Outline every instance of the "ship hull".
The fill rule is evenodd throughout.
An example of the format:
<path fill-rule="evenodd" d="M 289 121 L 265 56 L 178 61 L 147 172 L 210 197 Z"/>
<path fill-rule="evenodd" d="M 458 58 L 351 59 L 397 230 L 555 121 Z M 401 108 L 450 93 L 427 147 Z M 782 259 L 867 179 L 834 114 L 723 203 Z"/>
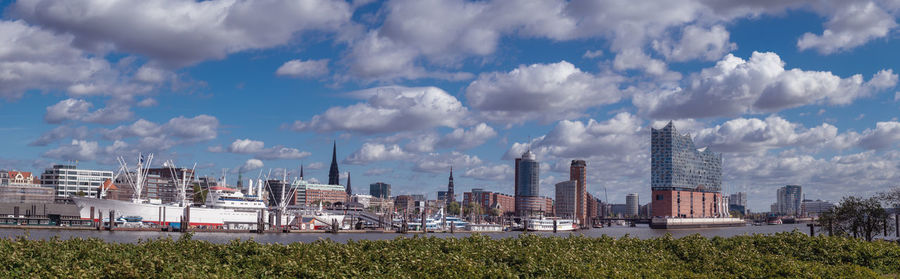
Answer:
<path fill-rule="evenodd" d="M 71 197 L 79 209 L 81 219 L 99 221 L 99 212 L 107 216 L 111 210 L 118 216 L 141 216 L 143 222 L 166 225 L 172 223 L 180 223 L 185 212 L 185 208 L 181 206 L 171 205 L 139 204 L 131 202 L 82 197 Z M 267 211 L 263 210 L 189 207 L 189 226 L 230 227 L 256 225 L 260 214 L 264 214 L 263 220 L 268 221 Z M 93 209 L 94 215 L 90 214 Z"/>

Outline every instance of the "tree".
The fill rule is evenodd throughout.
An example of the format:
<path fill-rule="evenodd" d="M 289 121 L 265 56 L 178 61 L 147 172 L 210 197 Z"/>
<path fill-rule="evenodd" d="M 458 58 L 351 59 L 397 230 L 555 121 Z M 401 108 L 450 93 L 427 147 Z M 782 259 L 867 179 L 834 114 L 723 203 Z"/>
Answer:
<path fill-rule="evenodd" d="M 194 204 L 204 204 L 207 196 L 208 190 L 204 189 L 199 185 L 201 184 L 194 184 L 193 187 L 193 200 Z"/>
<path fill-rule="evenodd" d="M 834 235 L 843 236 L 851 236 L 855 238 L 863 238 L 870 242 L 877 233 L 890 228 L 887 221 L 888 217 L 887 211 L 881 205 L 882 197 L 872 197 L 867 199 L 851 196 L 843 198 L 839 205 L 822 214 L 819 218 L 818 223 L 822 231 L 831 231 Z"/>
<path fill-rule="evenodd" d="M 87 196 L 86 195 L 86 193 L 80 190 L 74 195 L 81 197 Z"/>
<path fill-rule="evenodd" d="M 460 213 L 460 205 L 458 202 L 454 201 L 447 206 L 447 213 L 450 215 L 459 215 Z"/>

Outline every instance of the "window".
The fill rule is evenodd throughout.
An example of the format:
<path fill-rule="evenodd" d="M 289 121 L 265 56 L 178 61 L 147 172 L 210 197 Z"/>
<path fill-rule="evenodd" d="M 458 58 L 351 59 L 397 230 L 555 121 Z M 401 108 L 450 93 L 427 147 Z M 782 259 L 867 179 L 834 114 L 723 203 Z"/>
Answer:
<path fill-rule="evenodd" d="M 657 194 L 656 196 L 656 200 L 664 200 L 664 198 L 662 194 Z"/>

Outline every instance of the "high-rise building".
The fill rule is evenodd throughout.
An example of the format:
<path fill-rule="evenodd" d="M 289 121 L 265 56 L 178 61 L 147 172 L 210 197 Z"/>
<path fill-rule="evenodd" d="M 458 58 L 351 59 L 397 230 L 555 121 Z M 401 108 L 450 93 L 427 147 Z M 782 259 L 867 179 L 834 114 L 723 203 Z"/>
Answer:
<path fill-rule="evenodd" d="M 40 179 L 42 187 L 54 188 L 55 192 L 56 200 L 67 200 L 67 196 L 75 195 L 81 193 L 90 196 L 97 197 L 101 185 L 104 181 L 113 179 L 113 171 L 107 171 L 77 169 L 77 167 L 72 165 L 53 165 L 52 167 L 45 170 L 41 175 Z"/>
<path fill-rule="evenodd" d="M 384 199 L 391 199 L 391 185 L 386 183 L 381 182 L 378 182 L 370 184 L 370 195 L 377 198 Z"/>
<path fill-rule="evenodd" d="M 575 214 L 571 217 L 576 220 L 581 224 L 588 224 L 588 219 L 590 214 L 588 214 L 588 196 L 586 188 L 586 162 L 583 160 L 572 160 L 570 166 L 570 181 L 576 181 L 576 203 Z"/>
<path fill-rule="evenodd" d="M 329 180 L 328 184 L 331 185 L 339 185 L 339 171 L 336 158 L 336 143 L 335 141 L 333 148 L 333 154 L 330 168 L 329 173 Z"/>
<path fill-rule="evenodd" d="M 571 180 L 558 183 L 555 186 L 555 216 L 566 219 L 576 219 L 578 198 L 577 200 L 578 193 L 577 190 L 577 181 Z"/>
<path fill-rule="evenodd" d="M 803 200 L 801 206 L 801 211 L 803 216 L 812 217 L 820 216 L 823 213 L 828 211 L 834 207 L 833 203 L 827 201 L 817 200 Z"/>
<path fill-rule="evenodd" d="M 747 194 L 744 192 L 739 192 L 734 194 L 729 195 L 729 199 L 728 200 L 729 205 L 735 205 L 747 207 Z"/>
<path fill-rule="evenodd" d="M 802 191 L 801 186 L 797 185 L 787 185 L 780 188 L 777 191 L 776 213 L 784 215 L 793 216 L 799 215 L 801 211 Z"/>
<path fill-rule="evenodd" d="M 546 208 L 544 198 L 540 196 L 539 189 L 540 181 L 539 164 L 534 153 L 529 149 L 520 158 L 516 160 L 516 168 L 515 173 L 516 179 L 515 191 L 516 203 L 515 205 L 516 215 L 522 217 L 537 216 L 542 214 Z"/>
<path fill-rule="evenodd" d="M 453 176 L 452 166 L 451 165 L 450 172 L 450 173 L 448 185 L 448 189 L 445 198 L 447 206 L 448 205 L 455 201 L 454 185 Z"/>
<path fill-rule="evenodd" d="M 630 193 L 632 194 L 627 194 L 626 199 L 626 210 L 625 215 L 629 217 L 635 217 L 639 215 L 640 206 L 639 199 L 639 195 L 636 193 Z"/>
<path fill-rule="evenodd" d="M 722 216 L 724 212 L 719 212 L 718 205 L 722 197 L 720 192 L 722 175 L 722 154 L 714 153 L 708 148 L 696 148 L 690 135 L 678 133 L 673 123 L 669 122 L 666 126 L 660 129 L 651 129 L 651 172 L 652 206 L 653 216 L 688 217 L 715 217 Z"/>

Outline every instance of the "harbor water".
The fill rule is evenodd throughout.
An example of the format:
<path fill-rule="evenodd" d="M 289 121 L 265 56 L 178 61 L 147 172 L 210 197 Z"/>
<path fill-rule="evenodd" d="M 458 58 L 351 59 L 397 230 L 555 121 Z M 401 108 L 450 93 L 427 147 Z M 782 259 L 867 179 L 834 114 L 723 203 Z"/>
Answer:
<path fill-rule="evenodd" d="M 668 233 L 677 238 L 695 234 L 707 237 L 728 237 L 741 235 L 764 234 L 771 234 L 796 230 L 808 235 L 809 229 L 806 224 L 785 224 L 783 225 L 773 225 L 694 229 L 652 229 L 645 225 L 640 225 L 636 227 L 616 226 L 569 232 L 528 232 L 534 234 L 552 236 L 583 235 L 589 237 L 599 237 L 606 236 L 618 238 L 626 236 L 644 239 L 664 236 Z M 386 232 L 364 233 L 267 233 L 263 234 L 247 233 L 238 233 L 201 232 L 193 234 L 192 239 L 201 240 L 217 243 L 225 243 L 237 239 L 246 240 L 250 239 L 262 243 L 274 243 L 287 244 L 297 242 L 310 242 L 327 239 L 337 242 L 346 242 L 350 240 L 387 240 L 402 237 L 421 237 L 423 234 L 403 234 Z M 138 231 L 112 231 L 35 229 L 0 229 L 0 237 L 9 238 L 24 236 L 30 239 L 49 239 L 55 237 L 62 239 L 79 238 L 99 238 L 109 242 L 128 243 L 160 238 L 179 238 L 183 234 L 172 232 Z M 424 236 L 433 237 L 466 237 L 472 233 L 429 233 Z M 490 237 L 499 238 L 515 237 L 523 233 L 515 231 L 511 232 L 485 233 Z"/>

